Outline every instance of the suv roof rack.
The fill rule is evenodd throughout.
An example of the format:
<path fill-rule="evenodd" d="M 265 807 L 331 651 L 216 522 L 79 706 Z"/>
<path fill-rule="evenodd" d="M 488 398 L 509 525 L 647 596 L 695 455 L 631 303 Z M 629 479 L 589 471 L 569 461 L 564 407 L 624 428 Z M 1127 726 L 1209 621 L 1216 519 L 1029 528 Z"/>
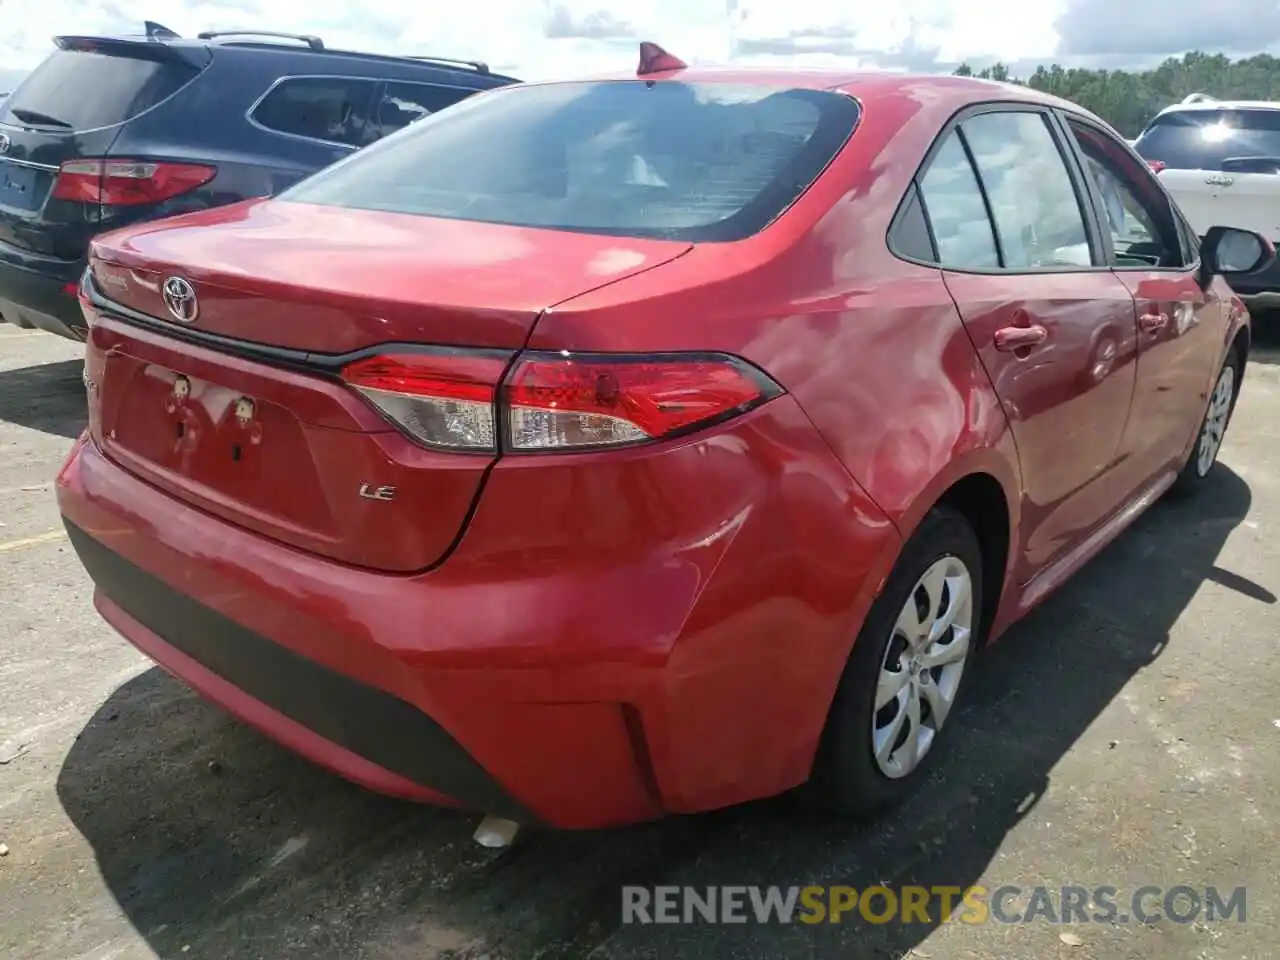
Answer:
<path fill-rule="evenodd" d="M 1181 104 L 1189 104 L 1202 103 L 1217 102 L 1217 99 L 1207 94 L 1198 93 L 1192 93 L 1183 98 Z"/>
<path fill-rule="evenodd" d="M 405 55 L 404 59 L 468 67 L 481 74 L 490 74 L 490 67 L 483 62 L 425 55 Z"/>
<path fill-rule="evenodd" d="M 251 38 L 256 37 L 295 40 L 303 43 L 311 49 L 319 51 L 325 50 L 324 42 L 318 36 L 271 31 L 249 30 L 220 30 L 202 32 L 197 35 L 199 40 L 212 40 L 227 37 L 242 37 Z"/>

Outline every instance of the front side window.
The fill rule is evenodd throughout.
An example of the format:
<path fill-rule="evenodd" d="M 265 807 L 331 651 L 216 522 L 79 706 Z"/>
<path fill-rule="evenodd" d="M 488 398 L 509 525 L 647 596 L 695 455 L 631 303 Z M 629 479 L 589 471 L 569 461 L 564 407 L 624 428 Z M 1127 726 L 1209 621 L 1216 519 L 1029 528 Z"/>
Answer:
<path fill-rule="evenodd" d="M 770 86 L 609 80 L 506 87 L 481 94 L 424 119 L 345 162 L 322 171 L 282 194 L 281 200 L 551 229 L 708 242 L 742 239 L 769 225 L 814 181 L 852 135 L 858 118 L 857 102 L 841 93 Z"/>
<path fill-rule="evenodd" d="M 385 136 L 464 99 L 478 91 L 427 84 L 404 82 L 387 82 L 382 90 L 376 114 L 380 135 Z"/>
<path fill-rule="evenodd" d="M 956 269 L 996 269 L 1000 264 L 997 248 L 979 183 L 958 134 L 953 130 L 938 149 L 920 183 L 920 193 L 936 244 L 940 265 Z"/>
<path fill-rule="evenodd" d="M 1186 261 L 1184 245 L 1168 202 L 1154 178 L 1113 138 L 1090 125 L 1069 119 L 1068 124 L 1084 156 L 1086 169 L 1101 202 L 1107 228 L 1112 240 L 1111 265 L 1121 267 L 1181 266 Z"/>
<path fill-rule="evenodd" d="M 1092 261 L 1086 223 L 1069 171 L 1043 113 L 1035 112 L 1001 111 L 976 115 L 960 124 L 989 200 L 1005 268 L 1019 270 L 1090 266 Z"/>
<path fill-rule="evenodd" d="M 297 77 L 284 80 L 275 86 L 255 109 L 252 116 L 257 123 L 273 131 L 316 140 L 359 147 L 368 142 L 368 114 L 376 85 L 376 81 L 337 77 Z"/>

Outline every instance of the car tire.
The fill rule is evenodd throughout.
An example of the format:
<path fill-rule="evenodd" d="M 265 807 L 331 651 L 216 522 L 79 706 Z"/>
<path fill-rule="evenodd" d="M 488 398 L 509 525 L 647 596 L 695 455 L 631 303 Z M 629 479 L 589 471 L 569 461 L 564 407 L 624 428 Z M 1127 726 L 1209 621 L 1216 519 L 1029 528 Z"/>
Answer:
<path fill-rule="evenodd" d="M 1239 349 L 1233 346 L 1228 353 L 1211 390 L 1206 410 L 1198 428 L 1195 441 L 1186 462 L 1168 492 L 1176 497 L 1185 497 L 1197 493 L 1211 475 L 1238 397 L 1243 371 Z"/>
<path fill-rule="evenodd" d="M 905 797 L 923 777 L 951 726 L 981 638 L 983 584 L 981 547 L 971 524 L 958 511 L 942 506 L 934 508 L 911 536 L 859 632 L 833 700 L 811 782 L 817 800 L 830 811 L 860 819 L 872 819 Z M 930 641 L 924 630 L 950 613 L 954 624 Z M 919 736 L 915 753 L 907 749 L 913 722 Z"/>

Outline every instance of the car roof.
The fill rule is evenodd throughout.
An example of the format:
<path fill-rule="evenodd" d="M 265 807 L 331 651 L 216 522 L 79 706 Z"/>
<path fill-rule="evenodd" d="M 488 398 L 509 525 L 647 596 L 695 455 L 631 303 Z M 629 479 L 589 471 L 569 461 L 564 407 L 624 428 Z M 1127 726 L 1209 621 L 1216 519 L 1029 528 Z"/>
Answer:
<path fill-rule="evenodd" d="M 918 99 L 927 95 L 931 106 L 949 107 L 951 113 L 970 104 L 986 102 L 1020 102 L 1061 109 L 1092 118 L 1110 129 L 1109 125 L 1077 104 L 1026 86 L 963 76 L 898 72 L 883 70 L 849 70 L 759 67 L 695 67 L 646 76 L 616 72 L 581 78 L 533 82 L 526 85 L 591 81 L 677 81 L 687 83 L 757 84 L 792 88 L 839 91 L 855 97 L 866 107 L 900 103 L 904 97 Z"/>
<path fill-rule="evenodd" d="M 1269 110 L 1280 110 L 1280 102 L 1272 101 L 1240 100 L 1206 100 L 1194 102 L 1174 104 L 1161 110 L 1159 115 L 1181 112 L 1209 112 L 1226 109 L 1231 110 L 1246 109 Z"/>
<path fill-rule="evenodd" d="M 519 83 L 517 78 L 492 71 L 487 64 L 444 56 L 383 54 L 327 47 L 319 38 L 307 35 L 263 34 L 250 31 L 229 31 L 192 38 L 164 35 L 128 34 L 77 34 L 54 38 L 56 43 L 61 40 L 96 40 L 162 44 L 173 49 L 190 51 L 227 50 L 292 57 L 338 58 L 357 62 L 390 63 L 403 67 L 440 71 L 504 83 Z M 308 41 L 314 42 L 317 46 L 309 45 Z"/>

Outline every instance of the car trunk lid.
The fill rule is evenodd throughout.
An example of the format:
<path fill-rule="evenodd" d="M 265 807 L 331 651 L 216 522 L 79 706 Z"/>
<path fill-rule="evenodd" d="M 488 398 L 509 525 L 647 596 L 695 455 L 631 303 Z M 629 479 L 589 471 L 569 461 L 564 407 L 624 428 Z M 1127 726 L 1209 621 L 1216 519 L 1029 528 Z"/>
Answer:
<path fill-rule="evenodd" d="M 440 219 L 397 213 L 377 213 L 272 200 L 245 202 L 159 223 L 139 226 L 95 240 L 94 277 L 108 297 L 151 316 L 175 320 L 163 297 L 163 281 L 175 275 L 189 282 L 198 299 L 198 315 L 190 327 L 243 341 L 305 351 L 338 354 L 393 341 L 515 349 L 521 346 L 541 311 L 575 295 L 665 263 L 691 248 L 684 242 L 629 239 Z"/>
<path fill-rule="evenodd" d="M 141 225 L 95 240 L 91 265 L 95 303 L 86 367 L 90 385 L 91 430 L 107 455 L 129 471 L 207 512 L 300 549 L 354 565 L 395 572 L 421 571 L 439 561 L 458 537 L 496 452 L 431 449 L 411 439 L 338 376 L 345 363 L 377 353 L 379 344 L 433 344 L 484 361 L 495 382 L 544 309 L 580 293 L 668 261 L 690 248 L 687 243 L 613 238 L 329 209 L 268 200 L 208 211 L 162 225 Z M 174 276 L 190 284 L 198 305 L 189 324 L 179 321 L 166 303 L 165 283 Z"/>

